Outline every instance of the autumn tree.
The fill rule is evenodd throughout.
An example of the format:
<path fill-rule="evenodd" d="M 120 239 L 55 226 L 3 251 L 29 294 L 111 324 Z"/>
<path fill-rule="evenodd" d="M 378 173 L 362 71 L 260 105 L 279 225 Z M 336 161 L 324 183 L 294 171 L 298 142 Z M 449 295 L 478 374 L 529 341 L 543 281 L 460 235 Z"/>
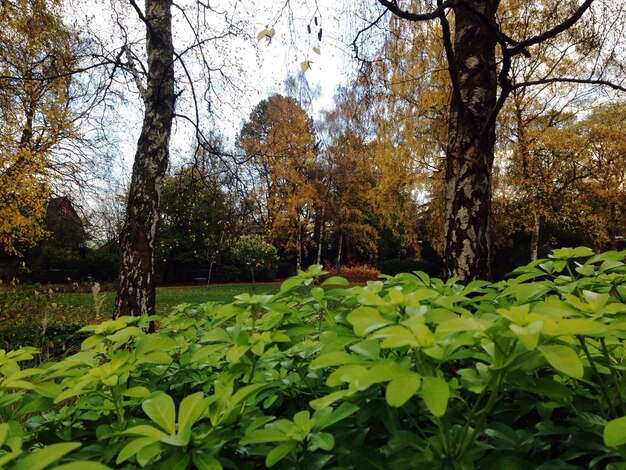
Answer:
<path fill-rule="evenodd" d="M 0 250 L 15 253 L 20 249 L 32 244 L 46 234 L 42 224 L 46 203 L 50 193 L 50 178 L 54 175 L 51 166 L 51 156 L 61 143 L 75 136 L 72 111 L 70 107 L 72 77 L 66 74 L 75 66 L 74 50 L 77 39 L 64 23 L 59 8 L 59 3 L 40 0 L 17 0 L 0 3 L 0 15 L 3 19 L 3 26 L 0 32 L 0 110 Z"/>
<path fill-rule="evenodd" d="M 376 190 L 374 194 L 377 210 L 384 224 L 394 233 L 403 232 L 406 247 L 415 247 L 417 240 L 425 240 L 443 251 L 443 227 L 440 222 L 444 209 L 443 184 L 444 160 L 447 132 L 446 124 L 447 110 L 450 94 L 450 80 L 445 65 L 445 52 L 440 40 L 441 32 L 438 24 L 406 22 L 392 15 L 388 23 L 388 31 L 379 50 L 379 60 L 373 63 L 364 79 L 369 89 L 372 125 L 375 133 Z M 427 221 L 419 229 L 418 220 Z"/>
<path fill-rule="evenodd" d="M 312 120 L 294 98 L 276 94 L 260 102 L 253 110 L 248 121 L 244 124 L 238 138 L 239 145 L 245 153 L 247 158 L 246 166 L 249 177 L 249 199 L 256 208 L 257 222 L 271 241 L 296 254 L 296 267 L 301 268 L 311 213 L 317 196 L 314 180 L 316 160 L 316 144 Z"/>
<path fill-rule="evenodd" d="M 498 0 L 450 0 L 433 2 L 409 2 L 402 4 L 392 0 L 378 0 L 385 10 L 405 20 L 413 22 L 435 21 L 439 23 L 451 86 L 445 171 L 446 196 L 445 211 L 445 241 L 444 254 L 445 274 L 465 280 L 490 277 L 492 174 L 496 136 L 496 120 L 502 108 L 513 91 L 520 88 L 557 81 L 582 82 L 609 84 L 602 72 L 607 73 L 607 67 L 597 67 L 585 76 L 570 75 L 570 70 L 564 71 L 542 67 L 538 68 L 529 80 L 516 81 L 512 64 L 513 60 L 519 57 L 523 60 L 531 58 L 536 47 L 547 42 L 560 40 L 574 30 L 588 38 L 614 46 L 616 41 L 608 41 L 609 34 L 618 34 L 618 31 L 603 31 L 607 34 L 600 39 L 602 23 L 593 21 L 600 12 L 591 8 L 607 8 L 606 14 L 613 13 L 618 21 L 624 17 L 620 5 L 591 0 L 563 2 L 540 0 L 531 3 L 537 8 L 527 9 L 529 2 L 509 3 Z M 508 31 L 502 20 L 503 15 L 526 15 L 532 13 L 534 23 L 543 26 L 540 31 Z M 589 48 L 575 46 L 585 44 L 581 37 L 573 34 L 570 48 L 565 49 L 565 54 L 577 57 L 589 52 Z M 605 58 L 615 61 L 615 55 L 606 50 L 594 54 L 598 61 L 606 65 Z"/>

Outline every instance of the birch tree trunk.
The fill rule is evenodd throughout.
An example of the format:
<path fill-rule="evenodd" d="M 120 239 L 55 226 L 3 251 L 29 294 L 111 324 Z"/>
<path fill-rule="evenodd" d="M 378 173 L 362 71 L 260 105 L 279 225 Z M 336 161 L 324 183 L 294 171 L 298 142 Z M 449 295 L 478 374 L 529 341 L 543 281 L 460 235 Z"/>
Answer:
<path fill-rule="evenodd" d="M 154 264 L 155 242 L 161 186 L 168 165 L 169 155 L 169 142 L 175 102 L 171 13 L 172 0 L 145 0 L 145 19 L 147 34 L 147 52 L 148 68 L 146 88 L 144 99 L 144 119 L 137 147 L 133 169 L 126 216 L 120 236 L 120 274 L 114 316 L 127 315 L 149 315 L 155 312 L 155 292 L 156 284 Z"/>
<path fill-rule="evenodd" d="M 323 242 L 324 222 L 324 208 L 322 208 L 321 219 L 319 225 L 318 241 L 317 245 L 316 264 L 320 265 L 321 263 L 322 246 Z"/>
<path fill-rule="evenodd" d="M 336 261 L 335 268 L 337 277 L 338 276 L 340 276 L 341 260 L 342 251 L 343 247 L 343 233 L 340 233 L 338 239 L 338 243 Z"/>
<path fill-rule="evenodd" d="M 531 261 L 537 260 L 538 256 L 538 247 L 541 221 L 541 217 L 537 211 L 535 210 L 533 214 L 534 220 L 533 230 L 531 235 L 530 254 Z"/>
<path fill-rule="evenodd" d="M 454 63 L 450 68 L 457 81 L 456 91 L 451 96 L 445 178 L 446 184 L 446 211 L 444 261 L 445 275 L 467 281 L 477 278 L 489 279 L 490 275 L 490 231 L 491 183 L 495 138 L 495 122 L 488 124 L 497 100 L 497 85 L 494 35 L 485 18 L 495 18 L 498 0 L 468 0 L 454 7 L 455 16 L 454 49 Z M 484 18 L 478 16 L 470 10 L 479 11 Z"/>

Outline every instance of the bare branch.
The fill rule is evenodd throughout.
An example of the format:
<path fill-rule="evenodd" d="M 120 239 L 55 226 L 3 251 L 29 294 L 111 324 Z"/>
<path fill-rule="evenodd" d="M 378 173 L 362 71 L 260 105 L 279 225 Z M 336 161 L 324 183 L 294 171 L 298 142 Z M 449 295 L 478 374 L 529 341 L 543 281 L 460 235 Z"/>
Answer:
<path fill-rule="evenodd" d="M 557 77 L 553 78 L 548 78 L 516 83 L 511 87 L 514 89 L 531 86 L 555 83 L 574 83 L 578 84 L 601 85 L 611 88 L 618 91 L 626 92 L 626 87 L 606 80 L 594 79 L 580 79 L 569 77 Z"/>
<path fill-rule="evenodd" d="M 595 0 L 585 0 L 583 4 L 579 7 L 573 15 L 555 27 L 541 34 L 532 37 L 517 43 L 515 46 L 509 49 L 509 54 L 514 55 L 524 53 L 524 49 L 543 42 L 556 36 L 572 27 L 583 15 L 591 6 Z"/>
<path fill-rule="evenodd" d="M 431 12 L 419 14 L 407 11 L 400 8 L 396 0 L 378 0 L 379 3 L 384 6 L 395 15 L 403 19 L 414 22 L 419 21 L 425 21 L 437 19 L 443 13 L 445 14 L 446 9 L 454 7 L 457 3 L 456 0 L 447 0 L 440 3 L 438 2 L 437 8 Z"/>

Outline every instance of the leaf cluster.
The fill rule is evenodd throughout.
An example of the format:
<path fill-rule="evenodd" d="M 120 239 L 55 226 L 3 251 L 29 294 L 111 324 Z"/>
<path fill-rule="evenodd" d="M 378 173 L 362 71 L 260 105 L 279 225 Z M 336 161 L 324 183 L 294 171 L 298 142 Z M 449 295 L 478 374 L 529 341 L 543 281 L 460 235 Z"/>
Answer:
<path fill-rule="evenodd" d="M 71 469 L 90 461 L 95 468 L 261 468 L 479 468 L 616 468 L 626 457 L 626 392 L 623 377 L 626 325 L 626 251 L 597 254 L 582 248 L 556 250 L 547 258 L 516 269 L 508 280 L 492 283 L 477 280 L 467 285 L 428 277 L 424 272 L 404 273 L 350 288 L 344 279 L 332 276 L 319 287 L 313 283 L 324 271 L 316 265 L 285 281 L 276 295 L 240 295 L 228 304 L 179 305 L 166 317 L 124 317 L 83 328 L 88 337 L 82 342 L 81 351 L 63 360 L 30 368 L 36 349 L 26 348 L 0 354 L 0 465 L 39 469 L 55 463 Z M 150 320 L 159 323 L 156 333 L 144 332 Z"/>

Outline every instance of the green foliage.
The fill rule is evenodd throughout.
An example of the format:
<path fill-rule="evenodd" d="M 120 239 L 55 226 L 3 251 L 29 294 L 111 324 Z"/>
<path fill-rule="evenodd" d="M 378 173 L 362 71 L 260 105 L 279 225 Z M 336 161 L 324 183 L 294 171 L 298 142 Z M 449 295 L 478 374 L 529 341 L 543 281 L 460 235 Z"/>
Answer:
<path fill-rule="evenodd" d="M 253 283 L 254 281 L 255 273 L 261 271 L 266 271 L 275 273 L 278 261 L 277 250 L 274 246 L 266 242 L 258 235 L 244 235 L 238 239 L 233 248 L 233 255 L 251 274 Z"/>
<path fill-rule="evenodd" d="M 68 466 L 87 461 L 113 467 L 231 469 L 274 468 L 457 468 L 612 468 L 626 459 L 626 384 L 624 380 L 626 321 L 626 252 L 609 252 L 598 255 L 585 248 L 555 250 L 548 258 L 515 270 L 508 280 L 495 283 L 475 281 L 465 286 L 451 280 L 445 282 L 421 272 L 399 274 L 349 289 L 343 279 L 334 277 L 317 286 L 313 283 L 324 271 L 317 265 L 285 281 L 276 293 L 260 295 L 241 294 L 231 303 L 185 304 L 175 308 L 168 317 L 124 317 L 83 328 L 82 350 L 60 361 L 32 366 L 36 350 L 29 347 L 0 354 L 0 453 L 0 465 L 30 465 L 35 460 Z M 148 335 L 145 330 L 150 320 L 158 320 L 158 331 Z"/>

